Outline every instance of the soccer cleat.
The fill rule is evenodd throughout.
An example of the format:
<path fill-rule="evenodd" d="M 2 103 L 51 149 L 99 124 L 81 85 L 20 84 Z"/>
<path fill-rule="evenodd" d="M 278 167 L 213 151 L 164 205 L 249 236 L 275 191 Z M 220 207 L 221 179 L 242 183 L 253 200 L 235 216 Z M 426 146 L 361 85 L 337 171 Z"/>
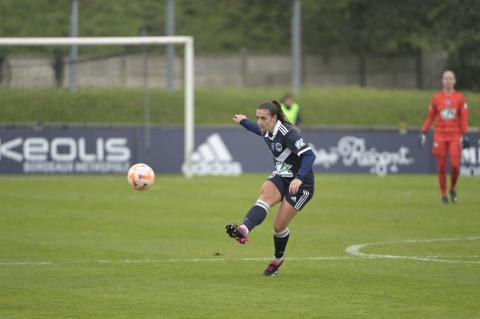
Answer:
<path fill-rule="evenodd" d="M 231 237 L 238 241 L 241 245 L 245 245 L 248 241 L 248 237 L 246 232 L 239 226 L 235 224 L 230 224 L 226 225 L 226 233 Z"/>
<path fill-rule="evenodd" d="M 442 196 L 441 199 L 441 203 L 444 204 L 448 204 L 449 202 L 448 197 L 446 196 Z"/>
<path fill-rule="evenodd" d="M 457 203 L 458 201 L 457 194 L 455 190 L 450 190 L 450 201 L 453 203 Z"/>
<path fill-rule="evenodd" d="M 264 271 L 263 274 L 264 276 L 268 276 L 272 277 L 277 275 L 279 267 L 283 264 L 284 259 L 283 259 L 279 262 L 275 262 L 275 260 L 272 260 L 272 261 L 267 267 Z"/>

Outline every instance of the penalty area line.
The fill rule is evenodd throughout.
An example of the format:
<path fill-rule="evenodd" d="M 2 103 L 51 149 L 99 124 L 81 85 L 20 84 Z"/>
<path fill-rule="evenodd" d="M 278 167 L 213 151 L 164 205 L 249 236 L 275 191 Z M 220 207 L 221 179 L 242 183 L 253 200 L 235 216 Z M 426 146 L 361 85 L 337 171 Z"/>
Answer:
<path fill-rule="evenodd" d="M 371 246 L 376 246 L 398 244 L 408 244 L 427 243 L 440 242 L 463 241 L 468 241 L 479 240 L 480 236 L 473 236 L 471 237 L 463 237 L 441 238 L 432 239 L 414 240 L 390 241 L 358 244 L 350 246 L 345 249 L 345 252 L 353 256 L 370 259 L 396 259 L 411 260 L 444 263 L 452 263 L 475 264 L 480 264 L 480 261 L 449 259 L 444 259 L 450 257 L 446 256 L 413 256 L 367 253 L 361 252 L 362 249 Z M 456 256 L 455 258 L 477 258 L 477 256 Z"/>

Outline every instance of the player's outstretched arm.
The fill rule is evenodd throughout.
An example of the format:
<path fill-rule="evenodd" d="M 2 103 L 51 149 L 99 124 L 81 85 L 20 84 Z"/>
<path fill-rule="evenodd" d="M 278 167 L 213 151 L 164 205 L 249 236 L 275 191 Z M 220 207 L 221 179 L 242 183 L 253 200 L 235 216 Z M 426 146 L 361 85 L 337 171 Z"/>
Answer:
<path fill-rule="evenodd" d="M 232 120 L 238 124 L 240 124 L 241 120 L 246 119 L 248 118 L 243 114 L 235 114 L 232 119 L 234 119 Z"/>
<path fill-rule="evenodd" d="M 245 115 L 241 114 L 236 114 L 232 117 L 233 121 L 239 124 L 248 130 L 256 134 L 261 136 L 263 135 L 261 130 L 259 126 L 254 122 L 249 120 Z"/>

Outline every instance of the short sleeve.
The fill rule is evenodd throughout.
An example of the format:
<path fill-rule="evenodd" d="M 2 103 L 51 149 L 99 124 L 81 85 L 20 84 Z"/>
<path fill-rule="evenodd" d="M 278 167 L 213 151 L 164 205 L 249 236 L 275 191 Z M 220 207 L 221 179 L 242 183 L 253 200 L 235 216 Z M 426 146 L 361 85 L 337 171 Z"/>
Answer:
<path fill-rule="evenodd" d="M 286 144 L 287 146 L 291 151 L 299 156 L 305 152 L 309 150 L 311 150 L 311 148 L 307 142 L 302 138 L 298 131 L 295 130 L 289 131 L 285 137 Z"/>

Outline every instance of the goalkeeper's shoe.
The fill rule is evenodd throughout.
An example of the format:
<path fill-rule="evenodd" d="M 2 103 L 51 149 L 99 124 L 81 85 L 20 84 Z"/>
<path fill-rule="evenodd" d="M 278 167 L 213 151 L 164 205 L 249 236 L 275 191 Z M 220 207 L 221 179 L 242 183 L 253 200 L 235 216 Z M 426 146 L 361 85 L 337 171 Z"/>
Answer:
<path fill-rule="evenodd" d="M 450 190 L 450 201 L 453 203 L 458 203 L 458 201 L 457 194 L 455 190 Z"/>
<path fill-rule="evenodd" d="M 234 224 L 229 224 L 227 225 L 226 226 L 226 233 L 231 237 L 238 241 L 240 244 L 245 245 L 248 241 L 247 231 L 241 226 Z"/>
<path fill-rule="evenodd" d="M 444 195 L 444 196 L 441 197 L 441 203 L 444 204 L 448 204 L 449 202 L 448 197 Z"/>
<path fill-rule="evenodd" d="M 264 271 L 263 274 L 265 276 L 270 276 L 272 277 L 277 275 L 279 267 L 283 264 L 284 259 L 279 260 L 281 261 L 276 261 L 274 258 L 272 261 L 267 267 Z"/>

